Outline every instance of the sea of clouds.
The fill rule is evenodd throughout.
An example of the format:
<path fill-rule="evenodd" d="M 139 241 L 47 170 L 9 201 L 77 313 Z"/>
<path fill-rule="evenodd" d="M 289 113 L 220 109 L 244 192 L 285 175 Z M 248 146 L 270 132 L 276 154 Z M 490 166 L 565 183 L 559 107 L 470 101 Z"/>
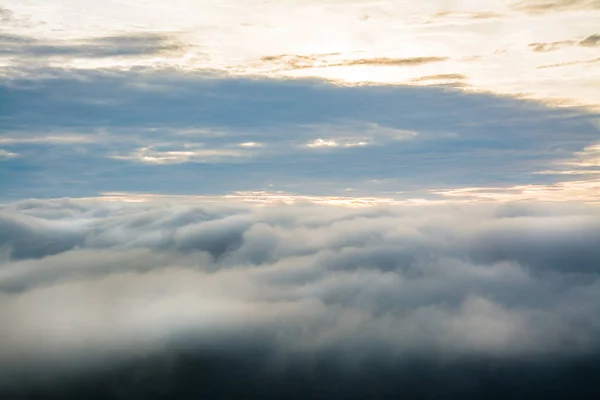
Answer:
<path fill-rule="evenodd" d="M 117 203 L 98 200 L 60 200 L 27 200 L 0 206 L 0 388 L 15 398 L 49 398 L 48 392 L 63 398 L 210 398 L 282 396 L 302 398 L 317 392 L 325 398 L 365 398 L 406 395 L 415 398 L 435 398 L 439 395 L 469 398 L 499 395 L 592 396 L 600 351 L 600 213 L 597 207 L 535 204 L 343 207 L 309 204 L 259 206 L 255 205 L 178 202 Z"/>

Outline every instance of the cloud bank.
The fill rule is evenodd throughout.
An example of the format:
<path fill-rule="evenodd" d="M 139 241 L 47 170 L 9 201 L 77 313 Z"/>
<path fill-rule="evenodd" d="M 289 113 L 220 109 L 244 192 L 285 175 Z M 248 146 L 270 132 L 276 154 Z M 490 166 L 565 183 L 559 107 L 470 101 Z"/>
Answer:
<path fill-rule="evenodd" d="M 597 370 L 600 341 L 600 220 L 597 208 L 511 204 L 499 206 L 392 207 L 381 206 L 355 210 L 314 205 L 259 207 L 160 201 L 136 204 L 65 200 L 28 200 L 4 205 L 0 211 L 0 372 L 0 389 L 14 398 L 47 398 L 50 394 L 65 398 L 179 398 L 253 396 L 320 396 L 342 398 L 411 395 L 415 398 L 433 398 L 440 394 L 466 398 L 539 395 L 593 394 L 592 377 Z"/>

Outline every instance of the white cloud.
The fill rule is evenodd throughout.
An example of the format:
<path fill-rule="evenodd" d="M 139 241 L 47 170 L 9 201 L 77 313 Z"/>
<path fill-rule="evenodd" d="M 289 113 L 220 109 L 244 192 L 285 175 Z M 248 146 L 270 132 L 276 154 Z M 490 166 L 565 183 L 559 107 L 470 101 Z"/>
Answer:
<path fill-rule="evenodd" d="M 152 146 L 140 148 L 126 155 L 114 155 L 109 157 L 116 159 L 128 160 L 152 164 L 173 164 L 191 162 L 217 162 L 221 160 L 229 160 L 233 158 L 245 157 L 247 154 L 237 150 L 227 149 L 193 148 L 194 146 L 185 150 L 155 150 Z"/>
<path fill-rule="evenodd" d="M 358 147 L 365 146 L 369 145 L 369 143 L 365 141 L 361 141 L 359 142 L 349 142 L 344 144 L 345 147 Z"/>
<path fill-rule="evenodd" d="M 471 187 L 455 189 L 439 190 L 433 190 L 432 193 L 445 197 L 454 198 L 460 201 L 471 202 L 477 202 L 481 201 L 492 202 L 539 201 L 540 202 L 581 202 L 591 204 L 600 204 L 600 179 L 591 179 L 587 180 L 558 182 L 549 184 L 534 184 L 520 185 L 505 187 Z"/>
<path fill-rule="evenodd" d="M 0 149 L 0 158 L 12 158 L 18 156 L 18 154 L 16 153 L 10 152 L 6 150 L 2 149 Z"/>
<path fill-rule="evenodd" d="M 338 143 L 334 140 L 330 139 L 322 139 L 318 138 L 313 141 L 306 144 L 306 146 L 310 148 L 319 147 L 337 147 Z"/>
<path fill-rule="evenodd" d="M 253 142 L 245 142 L 238 145 L 241 147 L 251 147 L 249 148 L 257 147 L 261 147 L 265 146 L 261 143 Z"/>
<path fill-rule="evenodd" d="M 323 124 L 299 126 L 302 130 L 308 130 L 313 134 L 321 133 L 330 135 L 335 134 L 335 136 L 317 138 L 305 144 L 304 147 L 313 148 L 358 147 L 382 144 L 392 141 L 398 141 L 414 139 L 420 134 L 414 131 L 395 128 L 385 126 L 375 123 L 363 123 L 348 121 L 332 124 Z"/>

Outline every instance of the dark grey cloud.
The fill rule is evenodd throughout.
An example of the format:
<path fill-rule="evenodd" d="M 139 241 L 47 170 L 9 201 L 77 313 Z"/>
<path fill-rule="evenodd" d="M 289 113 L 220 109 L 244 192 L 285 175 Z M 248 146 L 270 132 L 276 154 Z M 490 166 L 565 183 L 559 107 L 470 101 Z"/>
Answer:
<path fill-rule="evenodd" d="M 563 0 L 549 1 L 545 0 L 537 1 L 526 0 L 524 1 L 520 1 L 514 4 L 514 8 L 533 14 L 539 14 L 551 12 L 557 12 L 577 10 L 593 10 L 600 9 L 600 0 Z"/>
<path fill-rule="evenodd" d="M 0 34 L 0 55 L 22 58 L 45 57 L 66 57 L 99 58 L 126 56 L 133 56 L 154 55 L 164 53 L 178 53 L 186 47 L 169 34 L 141 33 L 135 34 L 119 35 L 86 39 L 65 41 L 52 41 L 11 34 Z"/>
<path fill-rule="evenodd" d="M 0 212 L 0 293 L 0 372 L 0 390 L 18 398 L 99 396 L 103 398 L 193 398 L 200 395 L 224 398 L 245 390 L 247 396 L 294 395 L 363 398 L 408 395 L 421 399 L 438 396 L 560 398 L 568 391 L 578 396 L 598 390 L 592 383 L 600 352 L 600 221 L 596 208 L 512 204 L 501 206 L 336 208 L 312 205 L 255 207 L 241 204 L 147 203 L 135 204 L 61 200 L 28 200 L 5 205 Z"/>

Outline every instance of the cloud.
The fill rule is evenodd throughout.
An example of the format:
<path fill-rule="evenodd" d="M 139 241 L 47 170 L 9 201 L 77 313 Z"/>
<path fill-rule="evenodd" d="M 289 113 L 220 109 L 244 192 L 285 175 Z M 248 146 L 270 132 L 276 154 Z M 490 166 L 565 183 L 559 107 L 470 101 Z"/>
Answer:
<path fill-rule="evenodd" d="M 558 42 L 546 43 L 532 43 L 528 46 L 535 52 L 547 52 L 557 50 L 564 47 L 573 45 L 578 43 L 575 41 L 556 41 Z"/>
<path fill-rule="evenodd" d="M 456 11 L 454 12 L 446 11 L 434 13 L 433 16 L 434 19 L 455 19 L 478 20 L 482 20 L 499 18 L 503 16 L 502 14 L 492 11 L 468 11 L 460 12 Z"/>
<path fill-rule="evenodd" d="M 305 147 L 310 148 L 331 148 L 344 147 L 348 148 L 355 147 L 367 146 L 371 144 L 367 141 L 360 141 L 346 140 L 340 141 L 332 139 L 325 139 L 319 138 L 305 144 Z"/>
<path fill-rule="evenodd" d="M 252 142 L 244 142 L 237 144 L 241 147 L 251 147 L 249 148 L 258 147 L 262 147 L 263 145 L 262 143 Z"/>
<path fill-rule="evenodd" d="M 534 52 L 548 52 L 552 51 L 557 50 L 564 47 L 576 45 L 587 47 L 591 47 L 600 45 L 600 35 L 595 34 L 578 41 L 572 40 L 560 41 L 549 43 L 533 43 L 529 44 L 529 48 L 530 46 Z"/>
<path fill-rule="evenodd" d="M 460 74 L 439 74 L 435 75 L 430 75 L 417 78 L 413 80 L 418 82 L 423 81 L 429 81 L 433 80 L 435 81 L 444 80 L 442 81 L 451 80 L 463 80 L 468 78 L 464 75 Z"/>
<path fill-rule="evenodd" d="M 579 42 L 578 43 L 579 45 L 592 47 L 593 46 L 600 46 L 600 34 L 595 34 L 587 37 Z"/>
<path fill-rule="evenodd" d="M 308 147 L 337 147 L 338 143 L 337 142 L 333 140 L 319 139 L 315 139 L 315 140 L 305 145 Z"/>
<path fill-rule="evenodd" d="M 536 53 L 522 52 L 519 48 L 533 42 L 542 43 L 555 33 L 557 24 L 563 27 L 561 36 L 576 37 L 593 33 L 597 25 L 594 13 L 550 13 L 542 11 L 596 8 L 592 1 L 489 1 L 482 6 L 463 1 L 451 2 L 440 0 L 423 3 L 344 0 L 317 4 L 311 0 L 281 5 L 274 2 L 227 0 L 228 6 L 175 0 L 168 6 L 156 0 L 149 0 L 142 6 L 112 0 L 108 5 L 99 2 L 87 3 L 85 12 L 59 0 L 46 8 L 9 0 L 7 6 L 18 16 L 36 22 L 30 26 L 11 26 L 10 34 L 37 39 L 37 43 L 17 43 L 3 47 L 13 55 L 3 57 L 0 75 L 18 76 L 49 64 L 63 68 L 100 70 L 106 68 L 129 70 L 140 66 L 167 68 L 188 71 L 211 69 L 220 73 L 249 76 L 318 77 L 349 85 L 368 83 L 415 85 L 419 76 L 450 74 L 458 73 L 469 77 L 469 86 L 460 86 L 467 90 L 475 89 L 513 96 L 526 95 L 549 102 L 568 97 L 574 104 L 599 107 L 598 95 L 589 88 L 598 82 L 597 71 L 565 77 L 562 70 L 549 70 L 540 75 L 536 71 Z M 536 30 L 532 32 L 530 18 L 514 12 L 515 8 L 535 13 Z M 164 42 L 140 39 L 144 31 L 159 38 L 166 37 Z M 555 63 L 576 61 L 577 53 L 568 53 Z M 101 40 L 114 35 L 122 36 L 125 43 Z M 306 32 L 306 20 L 319 28 Z M 127 55 L 106 56 L 119 50 Z M 505 29 L 513 33 L 508 42 Z M 97 50 L 103 46 L 111 50 Z"/>
<path fill-rule="evenodd" d="M 0 7 L 0 21 L 7 23 L 11 22 L 13 19 L 13 13 L 9 10 L 3 7 Z"/>
<path fill-rule="evenodd" d="M 110 157 L 114 159 L 136 161 L 141 163 L 158 164 L 175 164 L 191 162 L 223 162 L 230 161 L 236 158 L 248 156 L 248 153 L 232 149 L 224 149 L 196 148 L 198 145 L 192 145 L 178 150 L 156 150 L 151 146 L 137 149 L 126 155 L 114 155 Z"/>
<path fill-rule="evenodd" d="M 454 198 L 464 201 L 479 202 L 479 201 L 498 202 L 530 201 L 553 202 L 580 202 L 592 204 L 600 204 L 600 179 L 587 179 L 585 180 L 578 180 L 558 182 L 547 184 L 529 184 L 504 187 L 469 187 L 457 189 L 433 190 L 432 192 L 440 196 Z M 537 174 L 548 175 L 589 175 L 598 174 L 597 170 L 577 170 L 559 171 L 557 174 L 552 171 L 547 171 L 537 172 Z"/>
<path fill-rule="evenodd" d="M 16 153 L 10 152 L 4 149 L 0 149 L 0 158 L 7 158 L 16 157 L 17 155 Z"/>
<path fill-rule="evenodd" d="M 591 175 L 600 174 L 600 145 L 592 145 L 586 147 L 581 151 L 574 154 L 571 158 L 557 162 L 555 166 L 557 168 L 538 172 L 538 174 L 557 175 Z"/>
<path fill-rule="evenodd" d="M 106 192 L 97 197 L 83 198 L 79 200 L 99 200 L 112 202 L 143 203 L 164 200 L 164 201 L 181 202 L 224 203 L 244 203 L 255 204 L 259 206 L 270 205 L 282 205 L 313 204 L 356 208 L 380 205 L 421 205 L 425 203 L 434 204 L 433 200 L 428 202 L 421 199 L 399 199 L 380 197 L 314 196 L 297 194 L 280 191 L 275 192 L 263 191 L 239 191 L 231 194 L 221 195 L 172 195 L 157 193 Z"/>
<path fill-rule="evenodd" d="M 143 33 L 118 35 L 74 40 L 64 42 L 47 40 L 13 34 L 2 33 L 0 37 L 0 56 L 6 56 L 24 58 L 45 57 L 94 58 L 129 57 L 181 52 L 186 47 L 169 34 L 150 33 Z"/>
<path fill-rule="evenodd" d="M 535 173 L 555 168 L 556 163 L 597 142 L 598 131 L 594 124 L 597 115 L 584 109 L 547 107 L 543 104 L 482 93 L 467 93 L 444 86 L 342 86 L 309 79 L 290 80 L 224 77 L 210 72 L 184 73 L 169 70 L 103 71 L 70 71 L 51 69 L 46 72 L 48 78 L 30 77 L 6 80 L 1 88 L 5 106 L 0 109 L 1 148 L 23 156 L 2 161 L 8 173 L 1 180 L 7 190 L 0 191 L 3 201 L 28 197 L 92 197 L 101 192 L 124 192 L 219 195 L 242 191 L 281 191 L 311 196 L 347 196 L 346 188 L 354 188 L 354 197 L 390 197 L 396 192 L 415 192 L 408 196 L 423 199 L 430 189 L 470 187 L 489 187 L 555 183 L 556 177 Z M 307 151 L 306 145 L 319 139 L 339 144 L 328 151 Z M 387 179 L 386 188 L 370 183 L 375 179 Z M 159 93 L 145 89 L 147 84 L 163 87 Z M 259 143 L 263 146 L 240 146 L 240 143 Z M 215 166 L 199 169 L 197 163 Z M 200 180 L 202 185 L 189 185 Z"/>
<path fill-rule="evenodd" d="M 34 136 L 4 136 L 0 137 L 0 144 L 10 145 L 19 144 L 55 144 L 70 145 L 82 143 L 91 143 L 99 140 L 101 138 L 90 135 L 36 135 Z"/>
<path fill-rule="evenodd" d="M 333 53 L 331 54 L 303 55 L 278 55 L 266 56 L 261 58 L 261 63 L 276 63 L 279 68 L 290 69 L 320 68 L 331 67 L 356 66 L 397 66 L 401 67 L 418 66 L 431 63 L 446 61 L 448 57 L 424 57 L 392 58 L 385 57 L 375 58 L 361 58 L 349 60 L 343 60 L 341 53 Z"/>
<path fill-rule="evenodd" d="M 415 66 L 429 63 L 438 62 L 444 61 L 448 59 L 447 57 L 413 57 L 411 58 L 385 58 L 363 59 L 354 60 L 342 65 L 369 65 L 392 66 Z"/>
<path fill-rule="evenodd" d="M 567 378 L 568 366 L 598 356 L 600 327 L 596 316 L 600 310 L 599 252 L 600 224 L 596 208 L 515 203 L 489 206 L 411 208 L 384 206 L 356 210 L 312 205 L 257 207 L 241 204 L 154 201 L 141 204 L 63 200 L 27 200 L 3 206 L 0 212 L 0 320 L 11 322 L 0 326 L 0 368 L 3 378 L 0 389 L 28 393 L 38 390 L 85 390 L 87 381 L 112 382 L 108 370 L 126 378 L 130 367 L 142 372 L 152 365 L 168 368 L 150 374 L 180 381 L 176 388 L 159 379 L 156 389 L 178 394 L 187 380 L 186 371 L 195 362 L 210 376 L 222 361 L 230 366 L 214 385 L 251 365 L 257 385 L 275 384 L 278 379 L 307 379 L 311 370 L 319 376 L 328 370 L 334 380 L 361 375 L 370 391 L 399 393 L 387 378 L 376 384 L 369 371 L 402 378 L 419 393 L 428 393 L 430 385 L 417 385 L 415 374 L 434 374 L 448 391 L 457 378 L 467 381 L 452 390 L 474 396 L 490 392 L 470 370 L 470 365 L 495 366 L 494 371 L 526 372 L 523 380 L 533 392 L 541 390 L 548 384 L 531 384 L 541 365 L 555 365 L 553 383 Z M 119 386 L 100 384 L 109 399 L 119 395 Z M 143 391 L 147 382 L 139 380 L 130 390 Z M 318 390 L 316 381 L 307 381 L 305 390 Z M 55 382 L 45 389 L 45 381 Z"/>
<path fill-rule="evenodd" d="M 555 1 L 539 0 L 533 1 L 527 0 L 529 1 L 521 1 L 516 3 L 514 7 L 532 14 L 541 14 L 551 12 L 559 12 L 577 10 L 591 10 L 600 9 L 600 1 L 596 0 L 559 0 Z"/>
<path fill-rule="evenodd" d="M 541 69 L 552 68 L 568 66 L 592 64 L 600 62 L 600 58 L 595 58 L 593 59 L 585 60 L 569 62 L 564 62 L 553 64 L 545 65 L 537 67 L 537 69 Z"/>

